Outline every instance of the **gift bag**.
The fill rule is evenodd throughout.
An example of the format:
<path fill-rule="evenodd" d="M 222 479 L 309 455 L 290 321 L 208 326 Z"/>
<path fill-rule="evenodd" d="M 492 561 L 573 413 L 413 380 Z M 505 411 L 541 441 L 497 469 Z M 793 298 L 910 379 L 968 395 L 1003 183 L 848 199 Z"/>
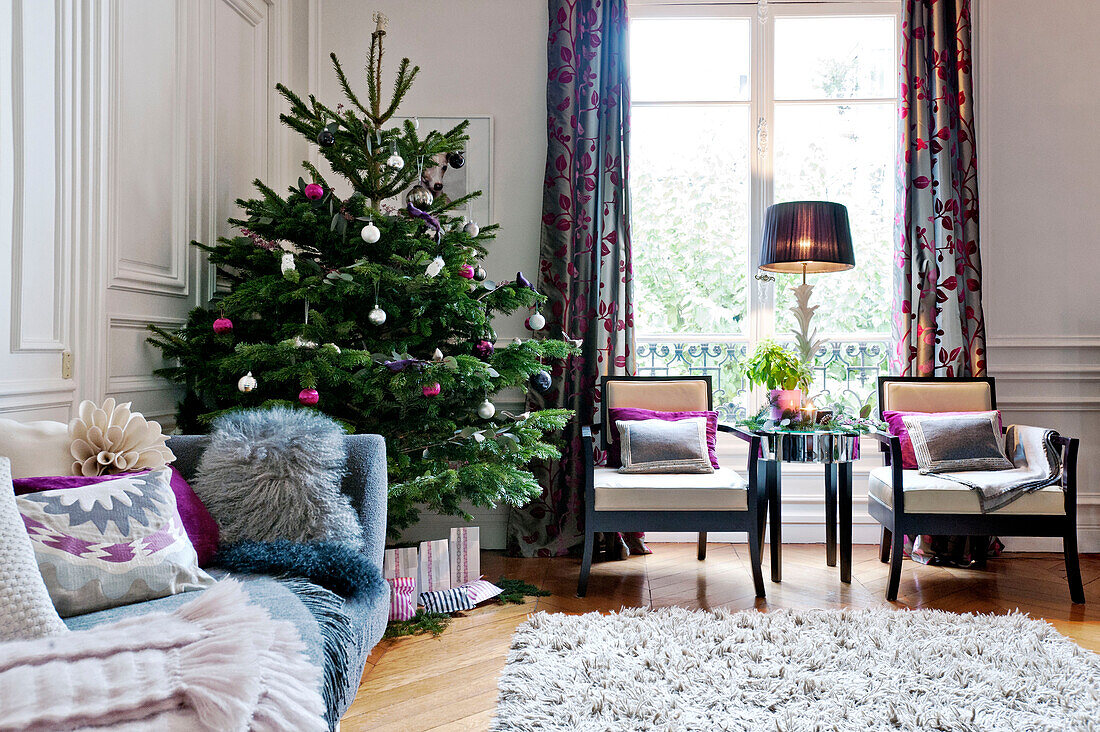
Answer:
<path fill-rule="evenodd" d="M 419 580 L 418 589 L 421 594 L 442 590 L 451 589 L 449 556 L 448 549 L 448 541 L 442 538 L 441 540 L 421 542 L 419 552 Z"/>
<path fill-rule="evenodd" d="M 479 578 L 473 581 L 463 584 L 461 588 L 465 590 L 471 602 L 475 605 L 497 596 L 503 592 L 503 589 L 485 580 Z"/>
<path fill-rule="evenodd" d="M 476 580 L 480 577 L 480 552 L 479 527 L 460 527 L 451 529 L 449 545 L 450 557 L 450 576 L 451 586 L 458 586 Z"/>
<path fill-rule="evenodd" d="M 420 602 L 429 612 L 450 613 L 472 609 L 475 603 L 470 598 L 465 588 L 457 587 L 444 590 L 425 592 L 420 595 Z"/>
<path fill-rule="evenodd" d="M 418 567 L 418 550 L 415 546 L 405 548 L 386 549 L 384 553 L 383 566 L 383 577 L 388 580 L 399 578 L 407 578 L 412 580 L 412 588 L 411 592 L 414 602 L 418 595 L 417 587 Z"/>
<path fill-rule="evenodd" d="M 390 621 L 408 620 L 414 617 L 416 613 L 417 598 L 416 591 L 416 577 L 397 577 L 386 579 L 390 586 L 391 601 L 389 617 Z"/>

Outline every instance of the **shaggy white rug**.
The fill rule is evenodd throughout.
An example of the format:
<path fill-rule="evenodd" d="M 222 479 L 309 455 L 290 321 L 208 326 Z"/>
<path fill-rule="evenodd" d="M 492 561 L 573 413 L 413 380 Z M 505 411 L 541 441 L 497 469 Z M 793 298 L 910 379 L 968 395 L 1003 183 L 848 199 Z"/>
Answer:
<path fill-rule="evenodd" d="M 1083 649 L 1045 623 L 1019 614 L 1001 616 L 961 615 L 939 611 L 849 610 L 712 612 L 671 609 L 625 609 L 615 614 L 573 616 L 537 613 L 517 629 L 502 679 L 494 730 L 765 730 L 772 732 L 855 730 L 1100 730 L 1100 656 Z"/>

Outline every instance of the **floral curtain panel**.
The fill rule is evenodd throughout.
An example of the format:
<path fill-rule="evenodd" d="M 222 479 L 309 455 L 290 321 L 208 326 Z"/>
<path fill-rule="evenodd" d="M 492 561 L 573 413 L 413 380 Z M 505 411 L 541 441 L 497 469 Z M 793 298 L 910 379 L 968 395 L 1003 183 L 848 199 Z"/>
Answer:
<path fill-rule="evenodd" d="M 896 374 L 918 376 L 983 376 L 986 368 L 984 315 L 982 310 L 976 149 L 972 73 L 971 17 L 969 0 L 906 0 L 902 28 L 900 125 L 901 137 L 898 175 L 895 298 Z"/>
<path fill-rule="evenodd" d="M 544 488 L 543 495 L 524 508 L 510 513 L 508 536 L 509 553 L 527 556 L 562 555 L 583 541 L 583 466 L 579 425 L 591 423 L 598 404 L 597 384 L 601 374 L 634 372 L 631 253 L 627 177 L 630 99 L 627 66 L 628 57 L 626 0 L 549 0 L 548 79 L 548 136 L 538 289 L 550 298 L 545 310 L 547 335 L 580 341 L 581 353 L 554 369 L 552 387 L 545 395 L 530 394 L 531 408 L 566 407 L 578 414 L 564 433 L 563 459 L 536 471 Z"/>
<path fill-rule="evenodd" d="M 907 376 L 984 376 L 986 371 L 985 328 L 981 296 L 982 283 L 980 253 L 970 0 L 905 0 L 901 42 L 900 144 L 898 174 L 895 295 L 895 373 Z M 1002 548 L 995 537 L 920 536 L 906 538 L 906 550 L 916 562 L 966 565 Z"/>

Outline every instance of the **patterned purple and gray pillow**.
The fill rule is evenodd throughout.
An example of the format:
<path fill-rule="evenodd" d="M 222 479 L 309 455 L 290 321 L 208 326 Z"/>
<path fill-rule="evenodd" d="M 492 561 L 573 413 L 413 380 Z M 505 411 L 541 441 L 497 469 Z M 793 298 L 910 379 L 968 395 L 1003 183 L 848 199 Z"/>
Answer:
<path fill-rule="evenodd" d="M 34 550 L 36 561 L 56 609 L 65 617 L 204 588 L 214 584 L 214 579 L 199 568 L 196 552 L 184 528 L 171 485 L 171 471 L 167 468 L 151 472 L 117 475 L 112 480 L 98 481 L 84 486 L 40 491 L 15 498 Z"/>
<path fill-rule="evenodd" d="M 706 417 L 706 439 L 709 462 L 714 470 L 720 469 L 716 452 L 718 415 L 717 411 L 691 411 L 665 412 L 646 409 L 618 407 L 620 408 L 608 408 L 607 417 L 608 424 L 604 427 L 607 431 L 607 468 L 622 468 L 621 445 L 618 422 L 623 421 L 657 420 L 676 421 L 700 417 Z"/>

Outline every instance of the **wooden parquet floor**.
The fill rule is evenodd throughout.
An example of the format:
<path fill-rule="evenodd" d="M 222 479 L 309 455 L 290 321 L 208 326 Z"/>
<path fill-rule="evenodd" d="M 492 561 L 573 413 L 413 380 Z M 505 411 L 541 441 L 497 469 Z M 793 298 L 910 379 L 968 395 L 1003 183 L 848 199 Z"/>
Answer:
<path fill-rule="evenodd" d="M 746 545 L 710 544 L 705 562 L 695 559 L 695 544 L 652 544 L 652 555 L 594 564 L 587 598 L 575 597 L 579 559 L 515 559 L 484 551 L 481 568 L 489 580 L 502 576 L 525 580 L 553 593 L 550 597 L 528 598 L 526 605 L 486 605 L 459 616 L 439 638 L 424 636 L 382 641 L 370 656 L 356 700 L 341 722 L 342 732 L 487 730 L 496 706 L 498 676 L 503 668 L 513 630 L 535 611 L 574 613 L 615 611 L 624 606 L 749 609 L 806 608 L 926 607 L 956 612 L 1006 613 L 1015 609 L 1046 620 L 1082 646 L 1100 652 L 1100 555 L 1081 556 L 1087 605 L 1071 604 L 1061 554 L 1016 554 L 990 560 L 985 570 L 927 567 L 908 561 L 904 563 L 898 603 L 885 602 L 886 566 L 878 561 L 877 546 L 855 546 L 853 558 L 853 581 L 850 586 L 839 582 L 839 569 L 825 566 L 824 545 L 784 545 L 782 583 L 770 583 L 765 552 L 766 601 L 754 598 Z"/>

